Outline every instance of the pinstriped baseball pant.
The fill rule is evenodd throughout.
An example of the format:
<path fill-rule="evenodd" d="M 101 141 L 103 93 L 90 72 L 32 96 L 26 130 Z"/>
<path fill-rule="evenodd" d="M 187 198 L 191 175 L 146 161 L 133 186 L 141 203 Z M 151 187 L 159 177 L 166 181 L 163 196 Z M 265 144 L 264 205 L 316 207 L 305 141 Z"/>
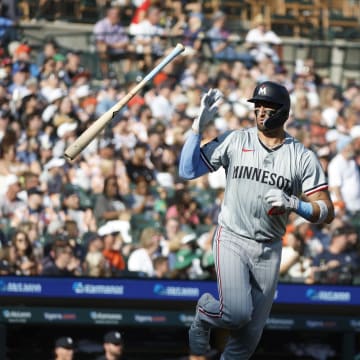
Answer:
<path fill-rule="evenodd" d="M 229 329 L 229 337 L 221 358 L 223 360 L 248 360 L 255 350 L 260 338 L 271 309 L 277 284 L 281 254 L 281 240 L 273 243 L 262 243 L 247 239 L 241 238 L 219 226 L 214 234 L 213 247 L 217 277 L 219 300 L 215 299 L 198 307 L 200 318 L 212 327 L 224 328 Z"/>

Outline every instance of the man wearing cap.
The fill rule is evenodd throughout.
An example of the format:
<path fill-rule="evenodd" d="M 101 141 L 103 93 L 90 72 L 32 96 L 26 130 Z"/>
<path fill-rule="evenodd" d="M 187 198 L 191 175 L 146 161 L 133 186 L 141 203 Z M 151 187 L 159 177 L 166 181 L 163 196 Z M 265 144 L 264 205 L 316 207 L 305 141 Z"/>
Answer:
<path fill-rule="evenodd" d="M 101 356 L 96 359 L 97 360 L 118 360 L 123 359 L 123 355 L 124 347 L 123 338 L 122 334 L 118 331 L 111 331 L 107 333 L 106 333 L 104 337 L 103 344 L 105 353 Z"/>
<path fill-rule="evenodd" d="M 70 337 L 61 337 L 56 340 L 54 352 L 55 352 L 55 360 L 70 360 L 74 359 L 74 351 L 75 347 L 73 339 Z"/>

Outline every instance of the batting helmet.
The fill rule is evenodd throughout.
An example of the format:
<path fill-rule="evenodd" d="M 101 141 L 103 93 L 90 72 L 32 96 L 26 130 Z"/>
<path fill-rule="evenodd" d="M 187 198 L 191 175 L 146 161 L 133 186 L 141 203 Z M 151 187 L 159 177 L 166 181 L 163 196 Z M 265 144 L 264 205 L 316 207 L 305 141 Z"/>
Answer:
<path fill-rule="evenodd" d="M 283 86 L 274 82 L 269 81 L 265 81 L 256 86 L 252 98 L 248 99 L 249 102 L 257 103 L 258 102 L 267 102 L 273 104 L 277 107 L 276 112 L 265 121 L 264 126 L 269 129 L 273 129 L 282 126 L 289 117 L 290 109 L 290 98 L 287 89 Z"/>

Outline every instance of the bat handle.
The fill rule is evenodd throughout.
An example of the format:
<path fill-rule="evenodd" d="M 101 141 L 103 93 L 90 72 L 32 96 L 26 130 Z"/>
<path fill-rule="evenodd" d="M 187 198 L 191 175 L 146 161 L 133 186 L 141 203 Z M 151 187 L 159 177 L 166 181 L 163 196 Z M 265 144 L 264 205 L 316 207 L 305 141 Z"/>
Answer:
<path fill-rule="evenodd" d="M 177 56 L 182 52 L 186 49 L 185 48 L 183 44 L 178 43 L 168 56 L 167 56 L 153 69 L 144 77 L 143 81 L 148 81 L 152 79 L 159 71 L 169 63 Z"/>

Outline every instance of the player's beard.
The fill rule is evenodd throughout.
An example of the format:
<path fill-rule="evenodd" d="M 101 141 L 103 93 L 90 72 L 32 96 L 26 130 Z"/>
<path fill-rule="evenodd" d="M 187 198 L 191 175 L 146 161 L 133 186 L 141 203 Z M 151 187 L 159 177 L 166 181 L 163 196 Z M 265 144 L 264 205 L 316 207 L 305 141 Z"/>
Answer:
<path fill-rule="evenodd" d="M 265 125 L 266 120 L 268 120 L 268 117 L 263 118 L 259 118 L 257 115 L 256 119 L 256 123 L 258 131 L 262 133 L 268 137 L 273 137 L 278 135 L 280 129 L 282 129 L 282 126 L 274 128 L 275 129 L 268 129 Z"/>
<path fill-rule="evenodd" d="M 267 128 L 266 129 L 265 122 L 268 118 L 262 118 L 258 116 L 256 118 L 256 122 L 258 131 L 259 131 L 265 134 L 271 133 L 271 130 Z"/>

